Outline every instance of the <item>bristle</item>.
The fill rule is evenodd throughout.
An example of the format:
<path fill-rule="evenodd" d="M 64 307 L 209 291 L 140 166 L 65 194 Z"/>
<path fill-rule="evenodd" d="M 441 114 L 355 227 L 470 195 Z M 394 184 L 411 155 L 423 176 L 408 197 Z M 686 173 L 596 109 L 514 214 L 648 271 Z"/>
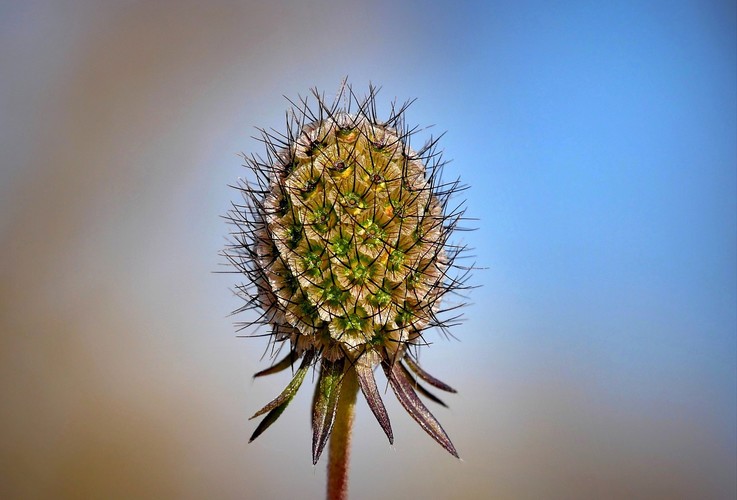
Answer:
<path fill-rule="evenodd" d="M 375 386 L 372 370 L 383 361 L 393 387 L 402 396 L 405 407 L 420 408 L 411 386 L 440 401 L 418 385 L 402 363 L 393 368 L 411 348 L 429 344 L 424 333 L 433 328 L 451 337 L 450 329 L 463 318 L 456 311 L 463 306 L 472 267 L 457 264 L 467 253 L 467 246 L 450 241 L 466 217 L 465 203 L 455 198 L 467 188 L 459 181 L 442 178 L 447 163 L 439 146 L 443 134 L 432 136 L 417 150 L 411 142 L 424 129 L 407 126 L 405 115 L 414 100 L 391 104 L 388 119 L 380 121 L 375 98 L 380 88 L 370 85 L 366 96 L 361 98 L 345 80 L 331 103 L 315 88 L 310 95 L 289 101 L 285 131 L 258 129 L 265 155 L 242 156 L 252 175 L 234 185 L 244 201 L 233 204 L 225 219 L 233 226 L 223 257 L 247 280 L 234 291 L 244 302 L 235 312 L 259 311 L 255 316 L 237 326 L 249 335 L 258 336 L 259 328 L 268 328 L 271 345 L 288 341 L 291 345 L 288 357 L 256 375 L 272 374 L 289 366 L 305 352 L 317 353 L 324 373 L 338 362 L 358 371 L 360 386 L 391 442 L 393 438 L 387 415 Z M 316 461 L 331 429 L 329 414 L 334 400 L 321 398 L 313 455 Z M 439 435 L 430 419 L 423 417 L 418 420 L 450 453 L 456 453 L 446 436 Z M 425 373 L 410 359 L 407 364 L 422 380 L 446 390 L 451 389 Z M 264 411 L 280 412 L 292 395 L 289 391 Z M 322 374 L 320 386 L 329 383 Z"/>

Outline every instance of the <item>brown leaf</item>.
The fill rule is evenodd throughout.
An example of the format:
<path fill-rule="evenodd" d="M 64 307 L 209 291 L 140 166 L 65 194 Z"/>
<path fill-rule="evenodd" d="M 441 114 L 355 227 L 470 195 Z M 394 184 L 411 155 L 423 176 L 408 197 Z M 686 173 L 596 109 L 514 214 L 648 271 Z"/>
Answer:
<path fill-rule="evenodd" d="M 355 363 L 355 368 L 360 388 L 364 395 L 371 409 L 388 438 L 390 443 L 393 444 L 393 434 L 389 418 L 376 384 L 373 371 L 373 367 L 369 364 L 362 361 L 362 357 Z"/>
<path fill-rule="evenodd" d="M 287 356 L 267 369 L 260 371 L 253 375 L 254 378 L 260 377 L 280 372 L 293 365 L 293 364 L 299 357 L 295 349 L 293 348 Z"/>
<path fill-rule="evenodd" d="M 382 365 L 392 388 L 400 402 L 405 409 L 420 425 L 427 433 L 456 458 L 459 458 L 458 454 L 449 438 L 439 423 L 427 408 L 423 404 L 413 389 L 411 383 L 406 377 L 399 363 L 390 364 L 385 360 Z"/>
<path fill-rule="evenodd" d="M 413 361 L 409 355 L 408 355 L 403 358 L 409 368 L 418 375 L 420 379 L 435 387 L 448 392 L 454 393 L 458 392 L 456 390 L 443 382 L 434 377 L 422 369 L 417 363 Z"/>
<path fill-rule="evenodd" d="M 406 367 L 400 362 L 401 368 L 407 379 L 411 384 L 418 392 L 432 401 L 443 406 L 447 408 L 447 405 L 440 399 L 421 385 L 417 381 Z"/>

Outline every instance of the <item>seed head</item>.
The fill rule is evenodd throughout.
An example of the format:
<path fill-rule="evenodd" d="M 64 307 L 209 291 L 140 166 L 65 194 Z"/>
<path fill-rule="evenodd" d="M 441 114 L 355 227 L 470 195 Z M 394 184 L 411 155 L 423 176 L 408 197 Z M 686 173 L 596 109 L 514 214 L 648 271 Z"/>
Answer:
<path fill-rule="evenodd" d="M 287 114 L 287 133 L 261 131 L 267 155 L 245 157 L 256 179 L 238 183 L 246 202 L 234 205 L 227 218 L 235 226 L 232 243 L 223 254 L 249 282 L 237 289 L 246 304 L 235 312 L 258 309 L 259 317 L 241 327 L 268 326 L 274 346 L 290 345 L 287 357 L 256 376 L 278 372 L 303 359 L 292 381 L 282 394 L 253 416 L 269 413 L 253 434 L 252 440 L 274 422 L 292 399 L 310 366 L 320 364 L 320 376 L 313 406 L 313 460 L 316 464 L 331 430 L 343 376 L 349 370 L 355 370 L 361 390 L 391 443 L 394 436 L 374 378 L 373 369 L 381 364 L 397 397 L 413 418 L 452 455 L 458 455 L 444 431 L 417 396 L 415 390 L 437 402 L 443 403 L 417 383 L 416 377 L 442 390 L 456 392 L 424 371 L 416 364 L 416 348 L 427 343 L 422 335 L 433 326 L 444 332 L 460 317 L 442 318 L 461 304 L 440 307 L 447 294 L 465 289 L 469 270 L 456 264 L 464 248 L 451 244 L 449 238 L 464 216 L 463 202 L 451 207 L 452 196 L 465 188 L 456 181 L 446 183 L 440 178 L 445 164 L 433 138 L 415 152 L 409 141 L 418 129 L 405 127 L 404 114 L 411 102 L 392 107 L 388 120 L 377 119 L 374 87 L 361 99 L 345 83 L 331 106 L 313 89 L 314 104 L 301 98 Z"/>

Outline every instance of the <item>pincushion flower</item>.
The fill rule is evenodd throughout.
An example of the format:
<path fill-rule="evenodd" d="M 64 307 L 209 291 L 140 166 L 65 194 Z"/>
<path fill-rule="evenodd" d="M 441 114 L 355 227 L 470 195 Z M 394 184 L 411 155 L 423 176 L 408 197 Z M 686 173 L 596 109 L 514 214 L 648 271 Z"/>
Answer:
<path fill-rule="evenodd" d="M 265 416 L 252 435 L 252 441 L 274 423 L 293 398 L 311 367 L 320 370 L 313 402 L 313 464 L 317 462 L 329 438 L 341 405 L 351 407 L 359 387 L 389 441 L 393 442 L 392 427 L 373 373 L 380 365 L 400 403 L 420 426 L 452 455 L 459 457 L 447 434 L 416 393 L 442 404 L 422 383 L 453 393 L 454 389 L 425 372 L 418 364 L 417 350 L 428 343 L 425 332 L 434 328 L 445 332 L 459 317 L 445 317 L 461 305 L 446 299 L 464 289 L 470 268 L 457 265 L 464 248 L 449 241 L 464 215 L 463 203 L 454 203 L 454 196 L 464 188 L 457 181 L 442 181 L 443 160 L 434 138 L 416 151 L 409 142 L 418 129 L 405 126 L 404 115 L 410 103 L 392 107 L 389 118 L 382 121 L 377 116 L 374 87 L 361 99 L 345 83 L 331 106 L 313 89 L 314 104 L 301 98 L 288 113 L 286 133 L 261 131 L 267 155 L 245 157 L 253 179 L 237 184 L 245 202 L 234 205 L 227 217 L 234 227 L 232 242 L 223 253 L 248 282 L 237 289 L 245 303 L 236 313 L 255 308 L 258 318 L 241 325 L 245 328 L 266 326 L 273 344 L 289 349 L 284 358 L 254 376 L 268 375 L 298 365 L 292 380 L 282 392 L 253 416 Z"/>

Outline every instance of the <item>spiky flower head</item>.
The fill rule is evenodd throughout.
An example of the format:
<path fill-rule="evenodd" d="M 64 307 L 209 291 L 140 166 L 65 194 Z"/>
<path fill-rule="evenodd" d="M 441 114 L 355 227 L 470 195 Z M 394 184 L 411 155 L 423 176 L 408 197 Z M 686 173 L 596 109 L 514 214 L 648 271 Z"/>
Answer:
<path fill-rule="evenodd" d="M 458 181 L 445 183 L 441 178 L 444 163 L 435 138 L 416 151 L 409 142 L 417 129 L 405 126 L 404 115 L 410 101 L 399 107 L 392 103 L 390 117 L 382 122 L 377 116 L 374 87 L 370 87 L 367 98 L 359 98 L 345 83 L 331 106 L 313 89 L 314 104 L 301 98 L 287 114 L 287 133 L 261 131 L 267 155 L 245 157 L 256 179 L 238 184 L 246 203 L 235 204 L 227 216 L 236 229 L 224 254 L 249 281 L 238 289 L 246 304 L 238 310 L 259 309 L 259 318 L 242 326 L 267 325 L 275 346 L 289 345 L 288 356 L 255 376 L 277 373 L 302 359 L 292 381 L 280 395 L 253 416 L 267 415 L 253 434 L 252 441 L 278 418 L 292 399 L 310 366 L 319 365 L 320 373 L 313 403 L 313 462 L 316 463 L 329 436 L 344 376 L 354 369 L 359 386 L 390 442 L 394 441 L 388 416 L 374 380 L 374 369 L 381 365 L 396 396 L 412 417 L 449 452 L 458 456 L 446 433 L 417 396 L 416 391 L 437 402 L 444 404 L 418 383 L 417 378 L 445 391 L 456 391 L 423 371 L 416 362 L 416 348 L 427 343 L 422 335 L 433 326 L 445 331 L 456 318 L 442 319 L 443 314 L 459 305 L 440 305 L 449 293 L 464 288 L 468 271 L 454 262 L 463 250 L 448 241 L 463 215 L 462 203 L 451 207 L 451 197 L 462 189 Z"/>

